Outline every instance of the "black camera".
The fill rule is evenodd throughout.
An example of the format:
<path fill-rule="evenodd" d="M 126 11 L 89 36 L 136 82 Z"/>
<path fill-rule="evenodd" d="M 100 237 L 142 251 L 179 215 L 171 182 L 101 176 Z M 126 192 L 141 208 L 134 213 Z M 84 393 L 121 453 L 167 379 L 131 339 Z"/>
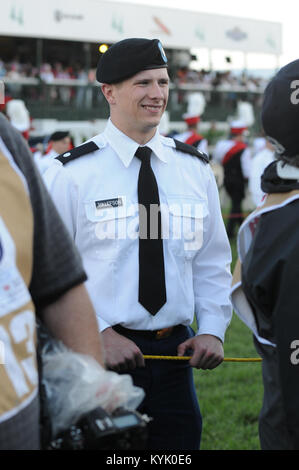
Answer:
<path fill-rule="evenodd" d="M 83 414 L 76 423 L 66 430 L 53 437 L 53 427 L 52 418 L 49 405 L 50 401 L 48 394 L 47 388 L 43 379 L 43 350 L 45 353 L 52 352 L 55 348 L 56 342 L 52 337 L 42 322 L 38 321 L 38 354 L 39 376 L 40 416 L 40 422 L 41 448 L 44 450 L 115 450 L 139 450 L 145 448 L 147 436 L 147 424 L 152 420 L 148 416 L 135 411 L 130 410 L 124 407 L 118 408 L 111 414 L 106 411 L 102 408 L 98 407 L 87 413 Z"/>
<path fill-rule="evenodd" d="M 84 415 L 75 425 L 73 425 L 67 430 L 61 433 L 47 445 L 47 450 L 109 450 L 113 449 L 118 450 L 139 450 L 145 448 L 147 436 L 147 425 L 150 419 L 147 415 L 142 415 L 136 411 L 128 410 L 124 408 L 119 408 L 110 415 L 103 409 L 99 407 Z"/>

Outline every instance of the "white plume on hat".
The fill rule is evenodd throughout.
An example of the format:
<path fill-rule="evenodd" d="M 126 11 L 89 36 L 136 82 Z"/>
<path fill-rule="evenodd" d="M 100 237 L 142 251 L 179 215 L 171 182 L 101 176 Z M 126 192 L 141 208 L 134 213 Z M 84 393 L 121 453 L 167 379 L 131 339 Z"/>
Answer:
<path fill-rule="evenodd" d="M 231 121 L 230 122 L 230 127 L 236 129 L 243 129 L 247 128 L 247 125 L 245 121 L 240 119 L 236 119 Z"/>
<path fill-rule="evenodd" d="M 7 102 L 6 108 L 6 112 L 9 119 L 12 125 L 21 132 L 27 131 L 30 127 L 30 115 L 28 110 L 25 105 L 24 101 L 15 99 L 14 99 Z"/>
<path fill-rule="evenodd" d="M 183 116 L 184 119 L 190 117 L 201 116 L 203 113 L 206 105 L 206 101 L 204 96 L 202 92 L 198 92 L 194 93 L 190 93 L 187 97 L 187 110 L 185 114 Z"/>
<path fill-rule="evenodd" d="M 238 101 L 237 106 L 237 120 L 243 121 L 247 127 L 249 127 L 253 125 L 255 121 L 255 118 L 252 104 L 248 102 L 240 101 Z"/>

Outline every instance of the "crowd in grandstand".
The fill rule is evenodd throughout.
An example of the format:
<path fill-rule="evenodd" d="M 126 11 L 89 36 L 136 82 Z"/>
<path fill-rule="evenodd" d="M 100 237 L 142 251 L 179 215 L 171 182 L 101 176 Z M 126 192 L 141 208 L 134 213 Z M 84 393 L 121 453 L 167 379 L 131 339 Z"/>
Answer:
<path fill-rule="evenodd" d="M 39 78 L 48 83 L 49 83 L 55 79 L 84 79 L 89 78 L 93 81 L 95 77 L 94 77 L 92 68 L 88 74 L 80 64 L 70 65 L 66 66 L 59 62 L 55 62 L 54 64 L 46 63 L 41 64 L 41 67 L 39 68 L 31 63 L 22 63 L 15 59 L 5 64 L 0 58 L 0 78 L 7 78 L 13 80 L 18 80 L 24 78 Z"/>
<path fill-rule="evenodd" d="M 185 67 L 178 70 L 175 81 L 178 85 L 189 84 L 200 85 L 201 87 L 209 89 L 214 88 L 221 88 L 221 90 L 227 90 L 241 87 L 245 88 L 249 91 L 263 91 L 268 81 L 268 80 L 261 77 L 257 77 L 251 76 L 244 72 L 241 74 L 234 73 L 231 71 L 210 71 L 202 70 L 198 71 Z"/>
<path fill-rule="evenodd" d="M 80 64 L 70 65 L 65 65 L 59 62 L 53 63 L 42 63 L 40 68 L 30 63 L 22 63 L 17 59 L 12 60 L 11 62 L 5 63 L 0 59 L 0 78 L 7 78 L 16 81 L 23 78 L 39 78 L 46 83 L 50 83 L 56 79 L 63 80 L 78 79 L 87 81 L 91 83 L 95 81 L 95 72 L 92 68 L 87 71 Z M 213 71 L 203 70 L 197 71 L 187 67 L 181 67 L 177 72 L 174 81 L 176 85 L 191 84 L 198 85 L 202 87 L 226 90 L 243 87 L 250 91 L 263 91 L 267 82 L 265 78 L 251 76 L 244 72 L 240 74 L 229 71 Z"/>

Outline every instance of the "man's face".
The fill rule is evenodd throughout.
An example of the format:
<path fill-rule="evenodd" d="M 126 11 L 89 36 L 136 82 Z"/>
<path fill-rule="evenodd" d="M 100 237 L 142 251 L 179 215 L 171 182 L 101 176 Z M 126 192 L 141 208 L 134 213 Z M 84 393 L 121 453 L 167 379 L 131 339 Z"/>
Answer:
<path fill-rule="evenodd" d="M 108 96 L 104 93 L 110 105 L 111 117 L 112 122 L 123 132 L 130 137 L 140 143 L 148 141 L 154 134 L 167 105 L 169 90 L 169 80 L 167 68 L 144 70 L 142 71 L 127 80 L 115 85 L 106 85 L 110 91 Z"/>
<path fill-rule="evenodd" d="M 58 141 L 52 143 L 52 148 L 59 154 L 65 153 L 70 148 L 70 144 L 71 142 L 70 137 L 66 137 Z"/>

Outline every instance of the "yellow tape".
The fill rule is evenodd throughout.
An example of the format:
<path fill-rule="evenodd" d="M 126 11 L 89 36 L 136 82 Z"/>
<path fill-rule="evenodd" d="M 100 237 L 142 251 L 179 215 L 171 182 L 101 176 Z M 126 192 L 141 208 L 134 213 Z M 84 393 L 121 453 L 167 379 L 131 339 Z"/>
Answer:
<path fill-rule="evenodd" d="M 170 360 L 190 360 L 192 356 L 161 356 L 147 355 L 142 356 L 146 359 L 151 359 Z M 226 357 L 225 359 L 224 357 L 224 362 L 260 362 L 263 360 L 260 358 L 234 358 Z"/>

